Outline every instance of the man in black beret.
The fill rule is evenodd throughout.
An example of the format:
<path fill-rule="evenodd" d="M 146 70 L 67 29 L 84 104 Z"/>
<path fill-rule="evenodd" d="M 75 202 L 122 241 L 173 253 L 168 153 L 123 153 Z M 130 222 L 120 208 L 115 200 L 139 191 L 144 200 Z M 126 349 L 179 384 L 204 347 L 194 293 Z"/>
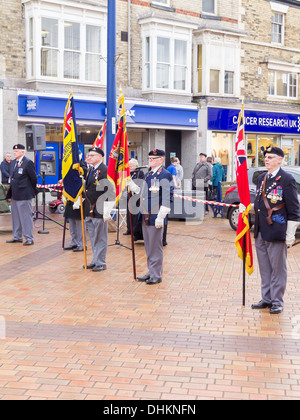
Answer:
<path fill-rule="evenodd" d="M 162 280 L 163 264 L 163 232 L 166 221 L 166 216 L 171 212 L 171 203 L 173 200 L 173 182 L 171 173 L 164 168 L 165 152 L 160 149 L 154 149 L 149 152 L 149 162 L 150 170 L 145 174 L 143 184 L 141 189 L 131 180 L 128 185 L 131 191 L 135 193 L 141 192 L 142 229 L 147 259 L 148 272 L 143 276 L 138 276 L 136 280 L 144 282 L 149 285 L 159 284 Z"/>
<path fill-rule="evenodd" d="M 90 237 L 91 244 L 93 253 L 93 257 L 91 263 L 87 265 L 87 268 L 95 272 L 106 270 L 106 259 L 108 243 L 108 221 L 110 217 L 111 205 L 113 206 L 115 197 L 111 183 L 107 181 L 107 167 L 103 161 L 104 153 L 102 149 L 98 147 L 89 148 L 89 169 L 86 176 L 84 192 L 83 195 L 84 199 L 83 208 L 85 219 L 85 224 Z M 103 198 L 109 197 L 109 202 Z"/>
<path fill-rule="evenodd" d="M 13 151 L 15 159 L 11 162 L 10 171 L 11 186 L 7 196 L 11 197 L 11 208 L 12 222 L 13 238 L 5 242 L 10 243 L 23 243 L 22 235 L 25 239 L 24 246 L 30 245 L 34 244 L 33 235 L 32 199 L 35 197 L 36 191 L 37 177 L 35 167 L 33 162 L 25 156 L 25 146 L 21 144 L 17 144 L 13 146 Z"/>
<path fill-rule="evenodd" d="M 294 243 L 296 230 L 299 224 L 300 217 L 300 213 L 296 182 L 293 176 L 281 169 L 284 156 L 283 150 L 275 146 L 267 148 L 264 152 L 265 164 L 268 172 L 260 175 L 257 181 L 257 191 L 254 205 L 255 209 L 255 243 L 261 278 L 261 286 L 262 300 L 258 303 L 252 305 L 252 309 L 259 309 L 270 308 L 270 314 L 278 314 L 282 312 L 284 303 L 283 298 L 286 289 L 287 277 L 287 247 Z"/>

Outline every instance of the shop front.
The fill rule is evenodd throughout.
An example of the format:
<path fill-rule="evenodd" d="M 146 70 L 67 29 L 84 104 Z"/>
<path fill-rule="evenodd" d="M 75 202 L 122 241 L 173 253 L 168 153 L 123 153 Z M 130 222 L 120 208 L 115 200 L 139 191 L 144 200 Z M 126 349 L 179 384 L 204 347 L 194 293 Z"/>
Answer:
<path fill-rule="evenodd" d="M 125 101 L 129 151 L 129 157 L 138 159 L 140 165 L 147 164 L 148 152 L 150 148 L 167 148 L 170 156 L 176 153 L 181 159 L 181 140 L 196 138 L 198 123 L 198 110 L 196 106 L 175 105 Z M 51 176 L 51 184 L 60 178 L 61 170 L 61 165 L 63 133 L 63 121 L 67 97 L 60 97 L 47 95 L 18 92 L 18 121 L 22 131 L 24 125 L 35 123 L 45 124 L 46 138 L 46 145 L 49 150 L 55 148 L 57 158 L 59 162 L 57 174 Z M 78 138 L 80 148 L 85 155 L 93 143 L 106 118 L 106 103 L 105 99 L 81 98 L 74 98 Z M 104 149 L 107 159 L 108 155 L 104 144 Z M 191 137 L 184 133 L 192 133 Z"/>
<path fill-rule="evenodd" d="M 285 153 L 284 166 L 299 166 L 300 140 L 300 114 L 298 114 L 245 110 L 245 117 L 244 121 L 248 167 L 260 167 L 264 166 L 264 157 L 263 153 L 269 146 L 277 146 L 282 148 Z M 210 132 L 211 145 L 211 153 L 213 157 L 217 156 L 221 158 L 221 162 L 227 175 L 227 180 L 233 180 L 235 176 L 234 165 L 234 159 L 235 141 L 238 124 L 238 119 L 240 110 L 236 109 L 220 108 L 208 107 L 207 111 L 208 119 L 208 132 Z"/>

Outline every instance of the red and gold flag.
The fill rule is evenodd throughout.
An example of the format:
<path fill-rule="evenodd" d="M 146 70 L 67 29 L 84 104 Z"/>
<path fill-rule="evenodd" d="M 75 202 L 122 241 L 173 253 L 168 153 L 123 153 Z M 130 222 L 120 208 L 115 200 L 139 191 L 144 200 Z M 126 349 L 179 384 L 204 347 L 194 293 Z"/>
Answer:
<path fill-rule="evenodd" d="M 117 132 L 112 148 L 110 152 L 107 173 L 107 177 L 113 185 L 115 189 L 116 195 L 115 201 L 117 206 L 124 189 L 126 188 L 126 181 L 130 180 L 129 157 L 128 150 L 127 135 L 125 113 L 125 101 L 124 96 L 121 91 L 119 98 L 119 117 L 118 128 Z"/>

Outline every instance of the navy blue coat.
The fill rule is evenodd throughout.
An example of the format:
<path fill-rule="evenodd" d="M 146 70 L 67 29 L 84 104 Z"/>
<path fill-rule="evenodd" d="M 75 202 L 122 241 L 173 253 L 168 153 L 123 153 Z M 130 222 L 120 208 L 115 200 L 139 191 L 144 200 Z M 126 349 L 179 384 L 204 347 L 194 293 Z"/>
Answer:
<path fill-rule="evenodd" d="M 173 180 L 171 173 L 164 168 L 160 167 L 155 174 L 151 175 L 151 171 L 147 172 L 144 177 L 143 185 L 141 191 L 141 209 L 144 220 L 145 220 L 145 216 L 149 218 L 149 225 L 155 225 L 155 220 L 159 211 L 160 206 L 164 206 L 171 209 L 171 204 L 173 201 L 173 193 L 174 189 Z M 166 223 L 166 217 L 165 220 Z"/>
<path fill-rule="evenodd" d="M 34 198 L 37 191 L 36 184 L 37 186 L 37 177 L 35 167 L 33 162 L 25 156 L 23 156 L 20 166 L 16 165 L 16 160 L 12 160 L 10 167 L 11 186 L 9 195 L 16 201 L 27 200 Z"/>
<path fill-rule="evenodd" d="M 257 182 L 257 189 L 255 203 L 255 229 L 254 236 L 257 237 L 259 232 L 261 232 L 262 240 L 270 242 L 285 241 L 286 237 L 287 221 L 299 221 L 300 217 L 300 210 L 296 182 L 293 176 L 281 169 L 280 169 L 277 175 L 269 180 L 267 179 L 265 188 L 267 200 L 271 209 L 285 203 L 285 207 L 279 210 L 273 212 L 272 217 L 273 224 L 269 225 L 266 219 L 268 214 L 262 195 L 262 186 L 265 175 L 265 172 L 259 176 Z"/>

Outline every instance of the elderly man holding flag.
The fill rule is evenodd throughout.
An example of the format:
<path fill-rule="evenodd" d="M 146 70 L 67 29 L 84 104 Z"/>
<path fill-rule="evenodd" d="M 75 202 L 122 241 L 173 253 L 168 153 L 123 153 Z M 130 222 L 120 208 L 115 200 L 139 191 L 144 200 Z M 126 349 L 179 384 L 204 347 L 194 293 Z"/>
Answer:
<path fill-rule="evenodd" d="M 284 305 L 283 297 L 286 289 L 287 279 L 287 248 L 294 243 L 296 230 L 299 224 L 300 213 L 296 182 L 292 175 L 284 171 L 281 167 L 284 157 L 284 151 L 278 147 L 274 146 L 268 148 L 264 151 L 265 163 L 268 172 L 260 175 L 257 181 L 257 190 L 255 202 L 255 242 L 261 278 L 261 288 L 262 300 L 252 305 L 252 309 L 259 309 L 270 308 L 270 314 L 278 314 L 282 312 Z"/>

